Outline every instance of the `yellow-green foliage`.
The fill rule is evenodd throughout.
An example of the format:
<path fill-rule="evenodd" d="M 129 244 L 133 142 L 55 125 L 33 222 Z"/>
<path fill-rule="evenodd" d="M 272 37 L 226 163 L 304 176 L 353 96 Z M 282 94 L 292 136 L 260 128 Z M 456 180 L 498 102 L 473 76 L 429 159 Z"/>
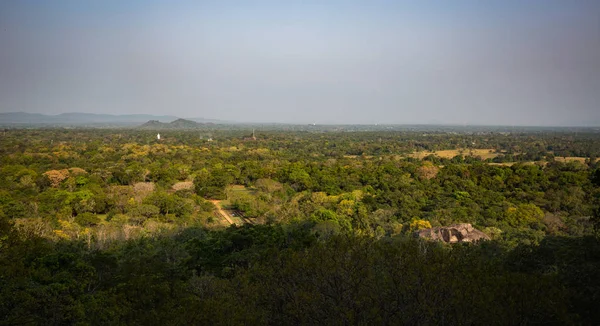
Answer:
<path fill-rule="evenodd" d="M 409 226 L 409 230 L 411 231 L 414 231 L 423 229 L 427 229 L 432 227 L 430 222 L 425 220 L 414 219 L 410 222 Z"/>
<path fill-rule="evenodd" d="M 544 215 L 543 211 L 540 208 L 533 204 L 521 204 L 515 207 L 509 207 L 506 212 L 506 222 L 513 227 L 517 227 L 526 226 L 539 222 L 543 219 Z"/>
<path fill-rule="evenodd" d="M 487 227 L 482 230 L 482 231 L 488 235 L 493 239 L 496 239 L 500 237 L 502 233 L 502 230 L 496 227 Z"/>

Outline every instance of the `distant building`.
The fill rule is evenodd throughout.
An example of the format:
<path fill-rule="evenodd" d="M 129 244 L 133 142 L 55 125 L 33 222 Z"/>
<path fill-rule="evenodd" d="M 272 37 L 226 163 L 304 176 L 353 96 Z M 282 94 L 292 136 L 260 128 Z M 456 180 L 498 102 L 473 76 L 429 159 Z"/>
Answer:
<path fill-rule="evenodd" d="M 247 141 L 256 141 L 255 132 L 255 131 L 253 128 L 252 135 L 249 137 L 244 137 L 244 140 Z"/>
<path fill-rule="evenodd" d="M 157 136 L 157 140 L 160 140 L 161 138 L 160 134 L 158 132 Z"/>

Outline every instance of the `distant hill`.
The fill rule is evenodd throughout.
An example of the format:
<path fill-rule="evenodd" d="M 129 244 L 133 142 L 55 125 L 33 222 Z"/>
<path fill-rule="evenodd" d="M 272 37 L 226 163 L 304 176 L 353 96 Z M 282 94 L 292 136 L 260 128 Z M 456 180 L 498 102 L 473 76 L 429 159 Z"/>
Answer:
<path fill-rule="evenodd" d="M 77 113 L 66 113 L 55 115 L 49 115 L 32 113 L 18 112 L 11 112 L 7 113 L 0 113 L 0 124 L 5 125 L 14 124 L 29 125 L 106 125 L 135 126 L 146 121 L 151 120 L 166 122 L 175 120 L 178 117 L 172 116 L 157 116 L 146 114 L 115 115 L 107 114 Z"/>
<path fill-rule="evenodd" d="M 202 123 L 211 123 L 220 124 L 218 123 L 224 124 L 228 124 L 235 123 L 234 121 L 230 121 L 214 119 L 200 118 L 188 118 L 185 120 L 189 120 Z"/>
<path fill-rule="evenodd" d="M 212 125 L 212 122 L 204 123 L 199 123 L 191 120 L 181 119 L 177 119 L 169 123 L 166 123 L 155 120 L 150 120 L 137 128 L 144 129 L 152 130 L 173 129 L 197 129 Z"/>

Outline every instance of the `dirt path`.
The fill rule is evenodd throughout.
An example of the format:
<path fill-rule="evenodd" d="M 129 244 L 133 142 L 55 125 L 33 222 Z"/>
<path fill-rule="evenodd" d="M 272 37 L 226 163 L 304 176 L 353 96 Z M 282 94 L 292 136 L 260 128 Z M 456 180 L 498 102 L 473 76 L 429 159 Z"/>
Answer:
<path fill-rule="evenodd" d="M 226 211 L 222 209 L 220 200 L 210 200 L 217 208 L 219 214 L 225 218 L 231 225 L 235 224 L 235 222 L 234 222 Z"/>

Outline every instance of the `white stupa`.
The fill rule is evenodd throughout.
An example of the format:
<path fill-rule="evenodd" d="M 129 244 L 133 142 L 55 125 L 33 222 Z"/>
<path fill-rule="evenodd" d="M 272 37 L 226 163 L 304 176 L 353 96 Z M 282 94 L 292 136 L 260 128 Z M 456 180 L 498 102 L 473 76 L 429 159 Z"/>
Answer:
<path fill-rule="evenodd" d="M 157 135 L 157 140 L 158 140 L 162 139 L 159 137 L 161 137 L 159 133 Z"/>

